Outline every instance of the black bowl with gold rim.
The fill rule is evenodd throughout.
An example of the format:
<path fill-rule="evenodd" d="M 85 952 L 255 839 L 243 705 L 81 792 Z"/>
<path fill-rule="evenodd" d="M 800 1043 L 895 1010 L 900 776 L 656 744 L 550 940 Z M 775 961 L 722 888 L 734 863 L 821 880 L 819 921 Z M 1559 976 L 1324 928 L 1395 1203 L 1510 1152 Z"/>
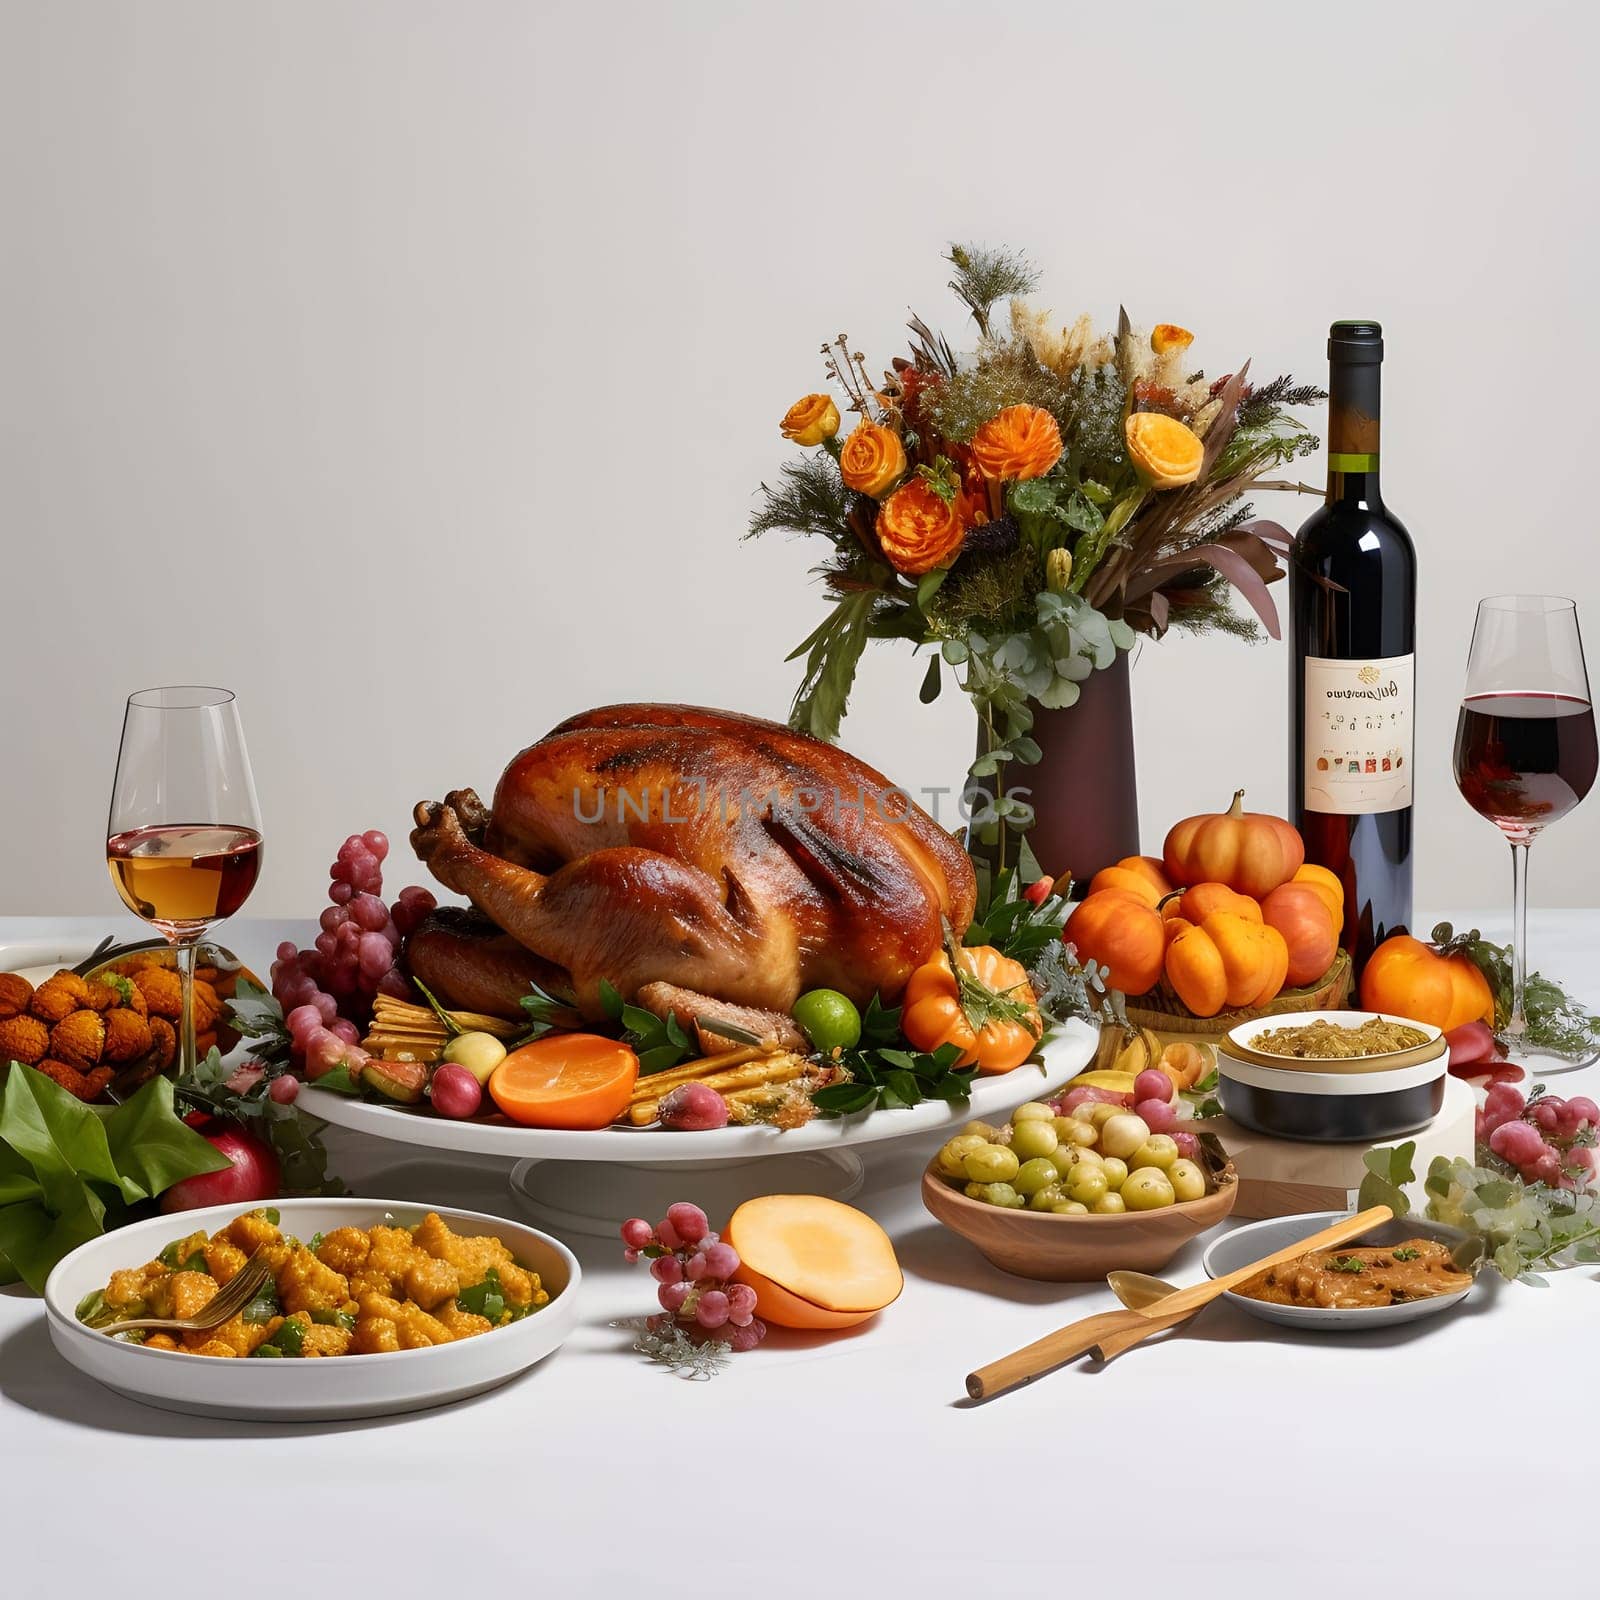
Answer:
<path fill-rule="evenodd" d="M 1218 1098 L 1227 1115 L 1242 1126 L 1271 1136 L 1314 1142 L 1374 1142 L 1426 1128 L 1443 1107 L 1449 1048 L 1438 1027 L 1380 1012 L 1326 1010 L 1257 1019 L 1231 1029 L 1218 1046 Z M 1351 1029 L 1376 1018 L 1422 1033 L 1423 1043 L 1360 1056 L 1306 1057 L 1276 1053 L 1256 1046 L 1256 1038 L 1287 1026 L 1300 1027 L 1321 1021 Z"/>

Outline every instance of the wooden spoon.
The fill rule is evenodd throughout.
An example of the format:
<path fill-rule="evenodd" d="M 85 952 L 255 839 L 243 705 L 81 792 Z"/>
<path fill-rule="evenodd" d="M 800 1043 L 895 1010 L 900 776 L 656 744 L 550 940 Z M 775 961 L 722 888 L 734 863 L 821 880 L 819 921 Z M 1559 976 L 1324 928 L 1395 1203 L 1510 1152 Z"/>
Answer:
<path fill-rule="evenodd" d="M 1105 1362 L 1157 1333 L 1182 1323 L 1216 1298 L 1267 1268 L 1297 1259 L 1308 1252 L 1347 1243 L 1393 1217 L 1389 1207 L 1378 1206 L 1344 1218 L 1318 1232 L 1222 1276 L 1164 1296 L 1145 1307 L 1104 1313 L 1076 1322 L 967 1375 L 966 1390 L 973 1399 L 986 1399 L 1042 1376 L 1078 1356 L 1094 1351 Z"/>
<path fill-rule="evenodd" d="M 1178 1292 L 1179 1286 L 1145 1273 L 1122 1269 L 1106 1274 L 1106 1282 L 1123 1306 L 1135 1310 L 1142 1310 L 1162 1299 Z"/>

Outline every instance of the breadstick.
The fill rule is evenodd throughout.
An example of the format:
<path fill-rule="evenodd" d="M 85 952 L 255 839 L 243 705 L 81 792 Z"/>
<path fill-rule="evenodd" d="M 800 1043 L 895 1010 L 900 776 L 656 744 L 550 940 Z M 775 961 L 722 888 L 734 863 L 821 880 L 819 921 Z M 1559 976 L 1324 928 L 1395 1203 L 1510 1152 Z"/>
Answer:
<path fill-rule="evenodd" d="M 741 1050 L 693 1060 L 681 1066 L 645 1076 L 638 1079 L 632 1094 L 633 1101 L 657 1098 L 668 1088 L 776 1055 L 781 1053 L 775 1047 L 769 1048 L 746 1047 Z"/>
<path fill-rule="evenodd" d="M 786 1082 L 802 1075 L 808 1068 L 807 1060 L 791 1053 L 776 1053 L 732 1070 L 713 1072 L 695 1080 L 720 1093 L 725 1093 Z M 633 1102 L 627 1113 L 628 1120 L 635 1126 L 644 1126 L 656 1120 L 659 1114 L 660 1101 L 659 1097 Z"/>

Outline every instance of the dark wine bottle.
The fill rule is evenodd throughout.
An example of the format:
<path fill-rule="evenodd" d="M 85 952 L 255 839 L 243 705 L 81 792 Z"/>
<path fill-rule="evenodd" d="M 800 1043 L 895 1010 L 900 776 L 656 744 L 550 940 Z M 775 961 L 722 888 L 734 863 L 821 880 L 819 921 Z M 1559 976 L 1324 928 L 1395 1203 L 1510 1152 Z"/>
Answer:
<path fill-rule="evenodd" d="M 1333 870 L 1345 887 L 1343 943 L 1353 954 L 1358 972 L 1379 941 L 1410 926 L 1412 911 L 1412 799 L 1416 557 L 1406 528 L 1385 508 L 1379 485 L 1379 438 L 1382 331 L 1375 321 L 1334 322 L 1329 337 L 1330 387 L 1327 500 L 1300 528 L 1290 557 L 1289 578 L 1293 672 L 1290 719 L 1291 787 L 1294 821 L 1305 839 L 1307 860 Z"/>

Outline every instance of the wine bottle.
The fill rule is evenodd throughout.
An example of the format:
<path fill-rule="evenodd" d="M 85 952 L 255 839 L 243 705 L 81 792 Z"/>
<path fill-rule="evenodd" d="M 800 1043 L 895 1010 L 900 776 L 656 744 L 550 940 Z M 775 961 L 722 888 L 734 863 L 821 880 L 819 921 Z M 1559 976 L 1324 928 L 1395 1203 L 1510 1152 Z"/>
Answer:
<path fill-rule="evenodd" d="M 1379 941 L 1409 927 L 1412 915 L 1413 737 L 1416 559 L 1411 537 L 1383 502 L 1378 480 L 1382 329 L 1372 321 L 1343 321 L 1331 327 L 1327 494 L 1324 505 L 1307 519 L 1295 539 L 1289 562 L 1292 674 L 1290 755 L 1294 821 L 1305 839 L 1307 860 L 1333 870 L 1345 887 L 1343 944 L 1353 955 L 1358 973 Z"/>

